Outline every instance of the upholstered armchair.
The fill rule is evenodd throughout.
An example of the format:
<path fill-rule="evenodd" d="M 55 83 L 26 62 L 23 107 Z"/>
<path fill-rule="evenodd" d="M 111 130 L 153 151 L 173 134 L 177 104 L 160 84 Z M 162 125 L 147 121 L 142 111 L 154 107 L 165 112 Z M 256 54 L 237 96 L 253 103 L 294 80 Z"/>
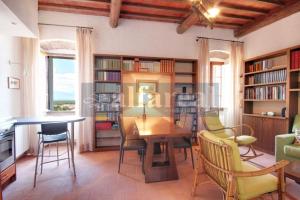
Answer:
<path fill-rule="evenodd" d="M 231 140 L 221 138 L 210 132 L 205 130 L 200 132 L 198 136 L 199 147 L 197 163 L 194 178 L 194 182 L 192 190 L 192 195 L 194 196 L 196 188 L 200 181 L 199 175 L 204 173 L 210 177 L 212 181 L 216 183 L 223 193 L 224 199 L 229 200 L 239 199 L 242 200 L 257 198 L 278 191 L 278 199 L 284 199 L 285 193 L 285 189 L 284 168 L 290 161 L 283 160 L 270 167 L 260 169 L 241 159 L 237 143 Z M 277 176 L 272 175 L 272 173 L 277 172 Z"/>
<path fill-rule="evenodd" d="M 295 131 L 296 129 L 300 129 L 300 115 L 296 115 L 293 126 L 292 131 L 293 133 L 287 134 L 277 135 L 275 139 L 275 153 L 276 161 L 285 160 L 293 161 L 296 160 L 300 160 L 300 146 L 295 144 L 294 145 L 295 137 L 294 133 Z"/>

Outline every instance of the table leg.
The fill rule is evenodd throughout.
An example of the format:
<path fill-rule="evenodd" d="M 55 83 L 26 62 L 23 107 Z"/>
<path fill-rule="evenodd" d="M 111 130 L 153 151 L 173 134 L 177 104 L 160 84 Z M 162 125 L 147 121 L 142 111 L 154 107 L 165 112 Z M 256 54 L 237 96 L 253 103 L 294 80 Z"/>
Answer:
<path fill-rule="evenodd" d="M 71 143 L 70 141 L 71 147 L 71 157 L 74 173 L 75 178 L 76 176 L 75 164 L 74 159 L 74 147 L 75 143 L 74 134 L 74 122 L 71 122 Z"/>

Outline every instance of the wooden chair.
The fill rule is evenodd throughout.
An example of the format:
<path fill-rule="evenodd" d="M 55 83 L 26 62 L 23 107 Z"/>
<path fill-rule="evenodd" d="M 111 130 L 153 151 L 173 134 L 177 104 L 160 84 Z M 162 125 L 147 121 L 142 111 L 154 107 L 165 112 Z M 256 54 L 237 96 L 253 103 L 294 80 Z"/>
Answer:
<path fill-rule="evenodd" d="M 238 144 L 238 146 L 244 146 L 248 148 L 246 152 L 246 153 L 241 154 L 243 160 L 249 160 L 263 155 L 262 153 L 258 154 L 255 150 L 253 146 L 253 144 L 257 139 L 252 135 L 254 135 L 254 131 L 252 127 L 246 124 L 239 125 L 231 127 L 225 127 L 221 122 L 217 113 L 213 111 L 209 111 L 202 114 L 202 122 L 207 130 L 215 134 L 219 137 L 228 139 L 232 140 Z M 250 134 L 249 135 L 241 134 L 239 136 L 238 132 L 239 128 L 241 131 L 244 127 L 245 130 L 245 128 L 249 130 Z M 252 155 L 249 155 L 250 151 L 252 152 Z"/>
<path fill-rule="evenodd" d="M 241 199 L 239 200 L 251 199 L 255 198 L 278 191 L 278 195 L 279 199 L 284 199 L 285 195 L 285 189 L 284 168 L 289 162 L 285 160 L 281 161 L 270 167 L 259 169 L 243 160 L 242 162 L 239 152 L 238 145 L 231 140 L 221 138 L 212 133 L 205 130 L 200 132 L 198 136 L 199 147 L 198 158 L 194 178 L 194 182 L 192 190 L 192 195 L 194 196 L 196 188 L 199 183 L 199 175 L 205 173 L 221 189 L 226 200 Z M 269 173 L 277 172 L 277 177 Z"/>
<path fill-rule="evenodd" d="M 141 156 L 140 159 L 142 162 L 142 171 L 144 174 L 144 159 L 146 148 L 146 142 L 142 139 L 130 139 L 126 137 L 123 121 L 123 118 L 121 114 L 120 114 L 118 118 L 120 127 L 120 134 L 121 138 L 120 147 L 119 161 L 118 168 L 118 173 L 120 173 L 121 162 L 122 164 L 123 162 L 125 151 L 127 151 L 134 150 L 140 152 Z"/>

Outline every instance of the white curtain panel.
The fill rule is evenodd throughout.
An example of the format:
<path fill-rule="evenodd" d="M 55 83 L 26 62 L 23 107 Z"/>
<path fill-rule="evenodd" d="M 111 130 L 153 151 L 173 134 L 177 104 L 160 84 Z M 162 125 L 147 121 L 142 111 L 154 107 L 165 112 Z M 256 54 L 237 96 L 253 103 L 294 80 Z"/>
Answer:
<path fill-rule="evenodd" d="M 23 59 L 22 57 L 24 67 L 23 72 L 23 83 L 21 87 L 23 102 L 22 110 L 23 114 L 23 117 L 38 117 L 43 115 L 43 108 L 46 101 L 45 100 L 43 92 L 43 83 L 46 77 L 42 76 L 44 68 L 39 66 L 39 55 L 40 53 L 39 40 L 35 38 L 22 38 L 23 55 Z M 29 153 L 33 154 L 37 154 L 38 135 L 37 137 L 38 126 L 32 125 L 30 126 L 26 126 L 27 132 L 29 135 Z M 25 132 L 21 134 L 26 134 Z"/>
<path fill-rule="evenodd" d="M 231 124 L 233 125 L 237 125 L 241 123 L 241 105 L 242 93 L 240 93 L 241 87 L 241 83 L 242 79 L 240 77 L 242 71 L 244 55 L 243 48 L 243 43 L 239 42 L 231 42 L 231 52 L 230 56 L 231 56 L 230 62 L 232 69 L 232 73 L 233 77 L 232 82 L 233 80 L 232 89 L 232 94 L 233 98 L 232 105 L 232 120 Z"/>
<path fill-rule="evenodd" d="M 199 78 L 198 82 L 199 90 L 198 103 L 200 108 L 203 109 L 208 109 L 210 106 L 210 90 L 209 86 L 210 80 L 209 81 L 210 76 L 210 72 L 209 53 L 209 40 L 205 38 L 200 38 L 198 41 L 199 50 L 198 59 L 198 70 Z M 201 118 L 199 118 L 199 125 L 198 129 L 201 130 L 205 129 L 204 128 Z"/>
<path fill-rule="evenodd" d="M 78 134 L 79 144 L 79 151 L 82 152 L 89 151 L 93 151 L 94 143 L 94 131 L 93 108 L 93 80 L 94 74 L 93 65 L 92 30 L 85 28 L 77 28 L 76 35 L 76 49 L 77 53 L 76 58 L 78 66 L 77 68 L 78 76 L 78 85 L 76 97 L 76 114 L 80 116 L 86 117 L 85 121 L 79 123 L 79 130 Z"/>

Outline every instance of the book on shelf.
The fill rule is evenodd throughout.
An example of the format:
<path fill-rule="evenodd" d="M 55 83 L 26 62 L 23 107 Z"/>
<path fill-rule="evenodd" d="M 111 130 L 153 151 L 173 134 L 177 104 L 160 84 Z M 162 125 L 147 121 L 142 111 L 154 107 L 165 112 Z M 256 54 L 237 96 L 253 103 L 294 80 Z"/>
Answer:
<path fill-rule="evenodd" d="M 295 50 L 297 51 L 292 51 L 291 54 L 291 69 L 299 69 L 300 67 L 300 50 Z"/>
<path fill-rule="evenodd" d="M 286 81 L 287 74 L 287 70 L 285 69 L 282 70 L 274 71 L 257 74 L 251 75 L 249 75 L 245 77 L 247 86 L 248 85 L 255 84 L 271 83 L 282 82 Z"/>
<path fill-rule="evenodd" d="M 264 100 L 285 100 L 286 96 L 286 86 L 284 85 L 280 85 L 278 86 L 266 86 L 250 88 L 246 88 L 245 91 L 245 99 Z"/>
<path fill-rule="evenodd" d="M 160 62 L 156 61 L 140 61 L 139 70 L 141 72 L 160 72 Z"/>
<path fill-rule="evenodd" d="M 196 107 L 197 106 L 197 102 L 195 101 L 177 101 L 176 104 L 177 107 Z"/>
<path fill-rule="evenodd" d="M 173 60 L 161 60 L 160 63 L 160 72 L 167 73 L 172 73 L 174 71 L 174 67 L 175 61 Z"/>
<path fill-rule="evenodd" d="M 97 74 L 97 80 L 100 81 L 120 81 L 121 79 L 121 73 L 119 72 L 110 72 L 102 71 L 98 71 Z"/>
<path fill-rule="evenodd" d="M 96 83 L 96 92 L 99 93 L 120 93 L 121 90 L 119 89 L 121 89 L 120 84 L 116 83 Z"/>
<path fill-rule="evenodd" d="M 175 109 L 175 113 L 179 114 L 182 113 L 196 113 L 197 112 L 197 108 L 195 107 L 176 107 Z"/>
<path fill-rule="evenodd" d="M 256 61 L 252 63 L 247 65 L 246 69 L 246 73 L 248 73 L 260 71 L 271 69 L 276 67 L 282 67 L 286 66 L 286 55 L 281 55 L 283 56 L 278 56 L 273 58 L 261 60 L 260 61 Z"/>
<path fill-rule="evenodd" d="M 95 97 L 95 101 L 100 103 L 101 102 L 107 103 L 114 102 L 120 102 L 120 94 L 96 94 Z"/>
<path fill-rule="evenodd" d="M 196 100 L 196 95 L 194 94 L 177 94 L 177 100 L 180 101 L 192 101 Z"/>
<path fill-rule="evenodd" d="M 120 70 L 121 68 L 121 60 L 119 59 L 115 59 L 101 58 L 97 58 L 96 56 L 95 67 L 96 69 L 105 70 Z"/>
<path fill-rule="evenodd" d="M 96 113 L 95 119 L 97 120 L 95 121 L 118 121 L 118 115 L 120 114 L 116 113 Z"/>

